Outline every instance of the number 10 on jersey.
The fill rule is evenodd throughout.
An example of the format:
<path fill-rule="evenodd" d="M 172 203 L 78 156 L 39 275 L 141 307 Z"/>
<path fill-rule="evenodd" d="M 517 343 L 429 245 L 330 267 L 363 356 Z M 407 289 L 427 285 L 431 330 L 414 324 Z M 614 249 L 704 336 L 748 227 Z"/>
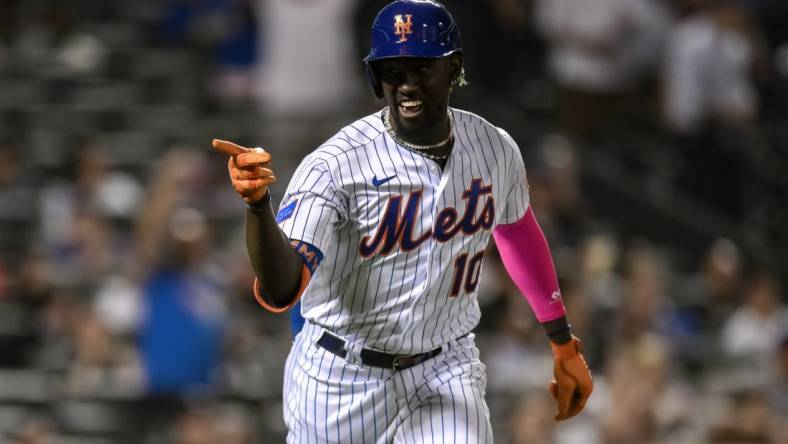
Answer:
<path fill-rule="evenodd" d="M 463 253 L 456 258 L 454 266 L 454 274 L 449 297 L 457 297 L 463 287 L 466 294 L 473 292 L 478 284 L 481 265 L 484 254 L 484 250 L 477 253 L 468 260 L 468 253 Z"/>

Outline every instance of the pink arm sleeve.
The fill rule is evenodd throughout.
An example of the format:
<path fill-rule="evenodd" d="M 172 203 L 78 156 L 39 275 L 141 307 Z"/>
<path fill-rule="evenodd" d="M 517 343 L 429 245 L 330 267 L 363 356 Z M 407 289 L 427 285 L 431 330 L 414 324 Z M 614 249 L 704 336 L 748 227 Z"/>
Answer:
<path fill-rule="evenodd" d="M 562 300 L 554 266 L 547 241 L 530 207 L 523 218 L 511 224 L 499 225 L 493 230 L 493 236 L 502 261 L 509 275 L 528 301 L 539 322 L 547 322 L 561 317 L 566 314 Z"/>

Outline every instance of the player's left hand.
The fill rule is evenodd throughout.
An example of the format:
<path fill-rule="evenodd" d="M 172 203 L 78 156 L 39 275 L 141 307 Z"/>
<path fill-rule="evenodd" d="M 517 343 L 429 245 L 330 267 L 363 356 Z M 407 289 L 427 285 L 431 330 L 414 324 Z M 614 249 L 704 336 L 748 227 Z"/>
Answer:
<path fill-rule="evenodd" d="M 554 379 L 549 386 L 551 392 L 558 404 L 558 413 L 554 419 L 563 420 L 570 418 L 578 414 L 584 407 L 594 388 L 590 371 L 581 352 L 581 343 L 574 335 L 571 341 L 564 344 L 551 343 L 554 355 Z"/>

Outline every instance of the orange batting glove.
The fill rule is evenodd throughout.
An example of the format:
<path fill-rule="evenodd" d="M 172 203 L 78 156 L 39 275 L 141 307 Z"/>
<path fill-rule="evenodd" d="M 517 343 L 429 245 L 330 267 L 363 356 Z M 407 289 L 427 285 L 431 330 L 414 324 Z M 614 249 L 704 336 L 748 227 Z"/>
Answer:
<path fill-rule="evenodd" d="M 228 141 L 213 139 L 212 144 L 213 148 L 230 156 L 228 160 L 228 170 L 233 187 L 238 194 L 249 204 L 260 201 L 266 195 L 269 185 L 276 182 L 276 177 L 270 168 L 271 154 L 260 148 L 246 148 Z"/>
<path fill-rule="evenodd" d="M 554 380 L 550 383 L 549 388 L 558 405 L 558 412 L 554 420 L 565 420 L 578 414 L 584 407 L 593 389 L 592 375 L 581 352 L 581 341 L 573 336 L 571 340 L 564 344 L 557 344 L 551 341 L 551 345 L 554 356 Z"/>

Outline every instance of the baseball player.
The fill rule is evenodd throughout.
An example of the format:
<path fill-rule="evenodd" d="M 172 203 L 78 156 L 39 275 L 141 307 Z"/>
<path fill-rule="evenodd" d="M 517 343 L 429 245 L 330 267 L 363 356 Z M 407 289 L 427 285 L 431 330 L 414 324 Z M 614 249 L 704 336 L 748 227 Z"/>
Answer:
<path fill-rule="evenodd" d="M 285 312 L 299 301 L 304 323 L 287 358 L 283 387 L 284 413 L 289 443 L 350 443 L 493 442 L 489 414 L 484 398 L 486 377 L 472 331 L 480 319 L 477 291 L 485 249 L 492 235 L 507 270 L 546 329 L 555 357 L 555 379 L 549 387 L 558 404 L 557 421 L 579 414 L 592 390 L 591 376 L 568 324 L 548 245 L 531 210 L 524 166 L 519 148 L 506 132 L 470 112 L 448 107 L 451 87 L 464 84 L 460 33 L 447 9 L 431 0 L 397 0 L 384 7 L 373 22 L 371 48 L 365 62 L 369 81 L 377 97 L 384 99 L 386 107 L 345 127 L 305 158 L 295 172 L 277 212 L 273 212 L 268 187 L 276 181 L 269 152 L 214 139 L 213 147 L 231 155 L 227 165 L 234 188 L 246 201 L 246 238 L 248 253 L 257 277 L 252 287 L 258 303 L 272 312 Z"/>

